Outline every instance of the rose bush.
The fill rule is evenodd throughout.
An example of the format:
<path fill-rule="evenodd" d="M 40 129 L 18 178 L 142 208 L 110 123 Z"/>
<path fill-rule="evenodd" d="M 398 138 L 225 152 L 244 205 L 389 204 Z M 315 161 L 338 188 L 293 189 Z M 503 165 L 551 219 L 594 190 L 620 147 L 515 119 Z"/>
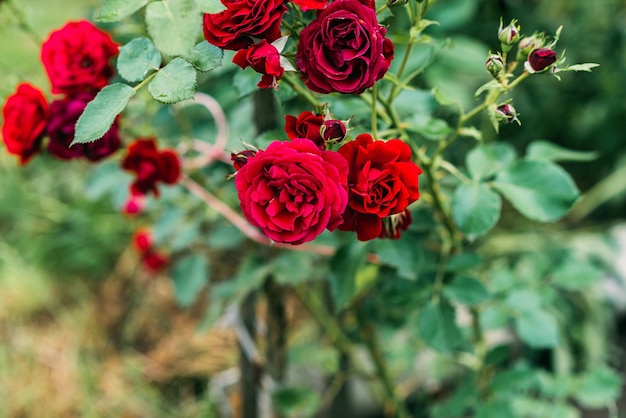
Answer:
<path fill-rule="evenodd" d="M 49 112 L 47 100 L 41 91 L 28 83 L 21 83 L 17 88 L 15 93 L 8 97 L 3 107 L 3 113 L 2 138 L 8 152 L 18 156 L 21 164 L 25 164 L 39 151 L 42 137 L 48 120 Z"/>
<path fill-rule="evenodd" d="M 115 73 L 110 60 L 118 54 L 118 46 L 107 33 L 99 29 L 87 21 L 69 22 L 61 28 L 51 33 L 41 48 L 41 59 L 51 84 L 53 93 L 72 94 L 89 91 L 96 91 L 107 85 L 109 78 Z"/>
<path fill-rule="evenodd" d="M 390 66 L 394 50 L 392 42 L 385 37 L 386 29 L 379 24 L 374 10 L 357 0 L 336 0 L 328 5 L 300 34 L 296 59 L 296 63 L 301 72 L 307 87 L 316 92 L 323 93 L 337 92 L 341 93 L 360 94 L 384 76 Z"/>
<path fill-rule="evenodd" d="M 259 228 L 271 239 L 277 242 L 299 244 L 313 240 L 326 229 L 333 231 L 341 222 L 341 216 L 347 204 L 347 185 L 348 165 L 341 155 L 330 151 L 322 151 L 310 140 L 296 137 L 290 142 L 273 141 L 265 150 L 261 150 L 252 157 L 248 158 L 247 163 L 240 168 L 235 178 L 235 183 L 240 201 L 241 208 L 247 220 Z"/>

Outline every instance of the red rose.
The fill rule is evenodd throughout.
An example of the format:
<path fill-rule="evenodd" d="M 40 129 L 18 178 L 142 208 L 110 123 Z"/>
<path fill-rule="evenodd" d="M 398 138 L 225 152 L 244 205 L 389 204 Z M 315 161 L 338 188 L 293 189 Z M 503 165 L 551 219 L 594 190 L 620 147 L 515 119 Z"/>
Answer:
<path fill-rule="evenodd" d="M 154 243 L 152 235 L 148 230 L 141 229 L 136 231 L 133 237 L 133 246 L 140 256 L 142 265 L 145 269 L 154 272 L 158 271 L 164 267 L 169 262 L 169 258 L 164 254 L 154 248 Z"/>
<path fill-rule="evenodd" d="M 154 137 L 137 140 L 128 147 L 126 155 L 122 161 L 121 164 L 124 169 L 135 172 L 137 177 L 131 185 L 131 193 L 145 195 L 151 192 L 156 196 L 160 196 L 157 186 L 158 181 L 168 184 L 175 184 L 178 180 L 181 174 L 181 164 L 178 156 L 173 150 L 158 150 Z"/>
<path fill-rule="evenodd" d="M 51 33 L 49 37 L 42 45 L 41 54 L 42 62 L 50 80 L 53 93 L 71 94 L 87 91 L 96 91 L 107 85 L 109 79 L 115 72 L 109 60 L 118 54 L 118 46 L 107 33 L 103 32 L 88 21 L 68 22 L 64 27 Z"/>
<path fill-rule="evenodd" d="M 387 141 L 376 141 L 368 134 L 361 134 L 354 140 L 343 145 L 338 151 L 348 162 L 349 168 L 348 184 L 349 190 L 349 202 L 343 217 L 344 223 L 339 226 L 339 230 L 350 231 L 356 231 L 358 239 L 364 241 L 379 237 L 383 232 L 383 219 L 391 215 L 400 214 L 413 202 L 419 198 L 419 184 L 418 179 L 421 169 L 411 161 L 411 149 L 407 144 L 397 138 Z"/>
<path fill-rule="evenodd" d="M 95 93 L 82 93 L 74 96 L 52 102 L 50 106 L 50 116 L 47 128 L 47 133 L 50 139 L 47 150 L 54 156 L 63 160 L 67 160 L 84 157 L 91 161 L 98 161 L 112 154 L 120 148 L 121 144 L 119 136 L 117 119 L 103 137 L 93 142 L 69 146 L 74 138 L 76 122 L 89 102 L 95 97 Z"/>
<path fill-rule="evenodd" d="M 234 56 L 232 62 L 244 69 L 250 66 L 257 72 L 263 75 L 257 86 L 261 88 L 278 88 L 277 80 L 283 76 L 284 72 L 280 62 L 280 54 L 276 47 L 269 43 L 264 39 L 258 43 L 253 45 L 246 49 L 239 50 Z"/>
<path fill-rule="evenodd" d="M 296 58 L 296 64 L 301 71 L 306 84 L 311 90 L 321 93 L 337 92 L 359 94 L 383 77 L 389 68 L 393 55 L 393 45 L 389 39 L 385 38 L 386 29 L 378 23 L 375 11 L 357 0 L 336 0 L 318 14 L 316 19 L 301 31 Z"/>
<path fill-rule="evenodd" d="M 321 133 L 321 129 L 324 124 L 324 116 L 320 114 L 314 114 L 310 111 L 304 111 L 297 117 L 290 115 L 285 115 L 285 130 L 289 139 L 300 138 L 307 138 L 314 142 L 321 150 L 325 150 L 325 143 Z"/>
<path fill-rule="evenodd" d="M 286 7 L 283 0 L 220 0 L 227 9 L 219 13 L 213 14 L 205 14 L 203 27 L 205 39 L 210 43 L 221 48 L 231 50 L 237 50 L 245 48 L 255 43 L 255 39 L 264 39 L 271 42 L 281 37 L 280 26 Z"/>
<path fill-rule="evenodd" d="M 348 166 L 343 157 L 336 152 L 319 150 L 312 141 L 302 138 L 296 138 L 289 142 L 273 141 L 265 151 L 261 150 L 239 169 L 235 178 L 235 182 L 242 211 L 249 222 L 260 229 L 273 241 L 294 244 L 299 244 L 313 240 L 326 229 L 333 230 L 341 223 L 341 216 L 347 204 L 347 184 Z"/>
<path fill-rule="evenodd" d="M 7 98 L 3 107 L 3 115 L 2 136 L 8 152 L 15 155 L 19 156 L 20 164 L 25 164 L 39 151 L 42 137 L 44 132 L 49 114 L 48 103 L 42 92 L 30 84 L 22 83 L 17 88 L 15 93 Z"/>
<path fill-rule="evenodd" d="M 325 8 L 329 0 L 290 0 L 295 4 L 299 6 L 303 11 L 314 10 L 320 10 Z"/>

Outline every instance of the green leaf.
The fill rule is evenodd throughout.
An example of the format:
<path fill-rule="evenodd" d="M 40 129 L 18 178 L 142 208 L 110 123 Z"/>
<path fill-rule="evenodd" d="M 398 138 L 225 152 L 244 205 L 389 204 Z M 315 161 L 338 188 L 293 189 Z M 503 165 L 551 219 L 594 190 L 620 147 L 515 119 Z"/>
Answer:
<path fill-rule="evenodd" d="M 502 400 L 498 400 L 492 401 L 488 403 L 480 405 L 476 408 L 475 418 L 504 418 L 502 417 L 512 418 L 519 417 L 512 408 L 511 402 L 507 398 Z"/>
<path fill-rule="evenodd" d="M 330 280 L 331 293 L 335 303 L 335 307 L 337 311 L 343 310 L 357 294 L 357 274 L 364 268 L 366 259 L 367 247 L 359 242 L 354 244 L 342 247 L 337 252 L 331 260 L 330 265 L 331 270 L 329 278 Z"/>
<path fill-rule="evenodd" d="M 196 299 L 198 295 L 205 285 L 209 280 L 209 266 L 206 257 L 197 254 L 193 254 L 176 261 L 171 270 L 171 276 L 174 282 L 174 295 L 178 304 L 183 307 L 189 307 Z"/>
<path fill-rule="evenodd" d="M 581 64 L 576 64 L 565 67 L 560 67 L 555 70 L 558 72 L 571 71 L 575 71 L 579 72 L 582 71 L 587 72 L 591 72 L 591 69 L 599 66 L 601 64 L 593 63 L 585 63 Z"/>
<path fill-rule="evenodd" d="M 476 253 L 471 252 L 467 252 L 453 256 L 446 267 L 447 271 L 455 272 L 469 270 L 480 266 L 484 263 L 484 259 Z"/>
<path fill-rule="evenodd" d="M 186 55 L 190 54 L 196 42 L 202 27 L 202 16 L 194 0 L 185 0 L 167 1 L 164 0 L 152 2 L 147 6 L 145 18 L 148 32 L 159 50 L 168 55 Z"/>
<path fill-rule="evenodd" d="M 210 44 L 206 41 L 202 41 L 194 47 L 189 57 L 189 62 L 199 71 L 205 72 L 216 68 L 222 65 L 223 54 L 223 50 L 215 46 Z"/>
<path fill-rule="evenodd" d="M 406 279 L 415 280 L 423 264 L 424 257 L 423 250 L 419 245 L 416 245 L 416 238 L 414 234 L 407 232 L 402 234 L 400 238 L 396 240 L 379 240 L 377 244 L 376 252 L 379 256 L 382 264 L 389 265 L 396 268 L 398 275 Z"/>
<path fill-rule="evenodd" d="M 452 130 L 452 129 L 447 122 L 441 119 L 433 118 L 424 118 L 417 114 L 411 121 L 411 124 L 406 128 L 410 131 L 418 133 L 428 140 L 440 140 L 448 135 Z"/>
<path fill-rule="evenodd" d="M 482 146 L 477 146 L 468 153 L 466 157 L 466 166 L 472 178 L 478 180 L 487 179 L 512 164 L 516 158 L 516 153 L 514 149 L 511 145 L 504 143 L 495 143 Z"/>
<path fill-rule="evenodd" d="M 522 311 L 520 315 L 515 318 L 515 327 L 520 339 L 528 345 L 535 348 L 550 348 L 558 345 L 559 331 L 556 320 L 552 314 L 540 308 L 535 309 L 530 309 Z"/>
<path fill-rule="evenodd" d="M 452 351 L 458 347 L 462 341 L 461 333 L 456 324 L 454 307 L 441 298 L 439 302 L 430 301 L 423 309 L 420 313 L 418 320 L 418 328 L 421 336 L 428 345 L 437 350 L 443 352 L 448 352 Z"/>
<path fill-rule="evenodd" d="M 465 305 L 473 306 L 485 301 L 490 297 L 489 293 L 483 284 L 476 279 L 466 276 L 456 276 L 453 281 L 446 285 L 443 289 L 444 294 L 447 298 Z"/>
<path fill-rule="evenodd" d="M 129 82 L 138 82 L 143 80 L 149 72 L 158 70 L 162 62 L 162 58 L 160 53 L 149 39 L 141 37 L 132 40 L 121 48 L 119 54 L 117 62 L 117 68 L 120 75 Z"/>
<path fill-rule="evenodd" d="M 527 161 L 517 162 L 498 174 L 493 185 L 508 199 L 517 210 L 530 219 L 542 222 L 554 221 L 565 215 L 579 196 L 578 189 L 567 172 L 555 164 L 545 161 Z"/>
<path fill-rule="evenodd" d="M 491 190 L 487 185 L 480 183 L 474 183 L 470 185 L 461 184 L 457 187 L 452 200 L 452 215 L 460 230 L 467 236 L 470 241 L 485 234 L 494 227 L 500 217 L 501 207 L 501 199 L 499 195 Z"/>
<path fill-rule="evenodd" d="M 304 387 L 284 387 L 276 390 L 272 393 L 273 404 L 280 413 L 286 416 L 301 417 L 314 417 L 320 406 L 320 397 L 314 390 Z"/>
<path fill-rule="evenodd" d="M 107 0 L 96 17 L 95 20 L 99 22 L 113 22 L 118 21 L 127 16 L 132 14 L 147 4 L 149 0 Z"/>
<path fill-rule="evenodd" d="M 196 72 L 193 66 L 187 61 L 182 58 L 175 58 L 158 72 L 152 81 L 148 84 L 148 90 L 154 99 L 163 103 L 176 103 L 193 97 L 196 90 Z"/>
<path fill-rule="evenodd" d="M 604 366 L 593 368 L 584 374 L 578 384 L 574 395 L 577 401 L 587 408 L 600 408 L 606 406 L 606 403 L 613 402 L 618 398 L 621 391 L 622 382 L 622 378 L 614 371 Z"/>
<path fill-rule="evenodd" d="M 304 252 L 288 251 L 282 251 L 279 255 L 273 262 L 274 268 L 274 276 L 277 282 L 281 284 L 294 284 L 312 279 L 313 269 L 313 261 L 310 255 Z"/>
<path fill-rule="evenodd" d="M 517 289 L 510 292 L 504 302 L 506 306 L 516 311 L 524 312 L 525 311 L 531 311 L 535 310 L 540 309 L 541 305 L 541 296 L 535 291 L 528 289 Z"/>
<path fill-rule="evenodd" d="M 195 0 L 197 6 L 203 13 L 214 14 L 218 13 L 226 9 L 226 5 L 225 7 L 220 0 Z"/>
<path fill-rule="evenodd" d="M 527 150 L 526 159 L 535 160 L 560 161 L 592 161 L 598 157 L 598 152 L 593 152 L 577 151 L 568 149 L 546 141 L 533 141 L 529 146 Z"/>
<path fill-rule="evenodd" d="M 91 102 L 90 101 L 76 123 L 75 136 L 71 145 L 92 142 L 100 138 L 109 130 L 115 119 L 125 108 L 130 98 L 135 95 L 136 91 L 131 87 L 125 84 L 119 83 L 114 83 L 103 88 Z"/>
<path fill-rule="evenodd" d="M 566 260 L 552 275 L 552 279 L 554 283 L 566 289 L 573 290 L 582 289 L 589 286 L 597 281 L 603 273 L 601 270 L 588 262 L 573 260 Z"/>

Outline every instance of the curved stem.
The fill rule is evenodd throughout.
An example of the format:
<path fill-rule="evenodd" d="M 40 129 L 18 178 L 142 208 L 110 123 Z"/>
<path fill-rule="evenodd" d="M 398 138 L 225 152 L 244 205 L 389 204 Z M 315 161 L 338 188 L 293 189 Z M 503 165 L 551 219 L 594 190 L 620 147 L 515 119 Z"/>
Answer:
<path fill-rule="evenodd" d="M 371 113 L 371 128 L 372 136 L 375 140 L 379 139 L 378 131 L 377 126 L 377 115 L 378 81 L 372 87 L 372 93 L 373 99 L 371 103 L 372 108 Z"/>
<path fill-rule="evenodd" d="M 310 91 L 296 80 L 296 77 L 288 72 L 285 72 L 281 80 L 283 80 L 293 88 L 299 95 L 305 99 L 317 109 L 322 109 L 323 105 Z"/>

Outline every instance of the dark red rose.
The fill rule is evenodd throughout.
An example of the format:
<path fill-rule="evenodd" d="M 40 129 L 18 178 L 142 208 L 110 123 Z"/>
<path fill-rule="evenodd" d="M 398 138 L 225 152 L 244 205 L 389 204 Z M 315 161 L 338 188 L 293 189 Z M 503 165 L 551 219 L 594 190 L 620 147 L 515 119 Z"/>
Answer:
<path fill-rule="evenodd" d="M 232 62 L 244 69 L 250 66 L 257 72 L 263 75 L 257 86 L 261 88 L 278 88 L 277 81 L 284 75 L 284 70 L 281 65 L 279 51 L 274 46 L 263 39 L 260 43 L 254 44 L 248 48 L 239 50 L 234 56 Z"/>
<path fill-rule="evenodd" d="M 50 116 L 47 131 L 49 137 L 48 152 L 59 159 L 68 160 L 83 157 L 91 161 L 98 161 L 112 154 L 120 148 L 121 144 L 118 129 L 117 119 L 106 134 L 101 138 L 93 142 L 82 144 L 70 145 L 74 138 L 76 122 L 89 102 L 95 97 L 95 93 L 82 93 L 64 99 L 53 101 L 50 106 Z"/>
<path fill-rule="evenodd" d="M 205 39 L 210 43 L 221 48 L 236 51 L 248 47 L 260 39 L 272 42 L 280 37 L 280 26 L 286 7 L 283 0 L 220 0 L 227 9 L 219 13 L 213 14 L 205 14 L 203 27 Z"/>
<path fill-rule="evenodd" d="M 9 153 L 19 156 L 20 164 L 26 164 L 40 149 L 41 141 L 49 115 L 48 103 L 42 92 L 28 83 L 23 83 L 17 86 L 17 91 L 6 99 L 3 108 L 3 116 L 2 135 L 3 141 Z"/>
<path fill-rule="evenodd" d="M 121 163 L 122 168 L 134 172 L 137 176 L 135 180 L 131 185 L 131 193 L 145 195 L 151 192 L 156 196 L 159 196 L 158 183 L 175 184 L 178 180 L 181 174 L 181 164 L 178 156 L 173 150 L 158 150 L 154 137 L 137 140 L 128 147 L 127 152 Z"/>
<path fill-rule="evenodd" d="M 375 10 L 357 0 L 336 0 L 318 14 L 316 19 L 301 31 L 296 58 L 297 67 L 301 70 L 304 81 L 311 90 L 321 93 L 339 92 L 344 93 L 359 94 L 370 87 L 386 73 L 393 58 L 393 43 L 385 37 L 386 29 L 378 23 Z"/>
<path fill-rule="evenodd" d="M 109 63 L 110 59 L 118 54 L 119 48 L 109 35 L 96 27 L 88 21 L 76 21 L 68 23 L 60 29 L 52 32 L 46 41 L 42 44 L 41 55 L 41 60 L 50 80 L 53 93 L 70 94 L 88 91 L 96 91 L 107 85 L 109 79 L 114 73 L 113 66 Z"/>
<path fill-rule="evenodd" d="M 356 231 L 358 239 L 364 241 L 379 237 L 383 232 L 383 219 L 391 215 L 400 214 L 413 202 L 419 198 L 419 183 L 418 179 L 421 169 L 411 161 L 411 149 L 407 144 L 397 138 L 387 141 L 376 141 L 368 134 L 361 134 L 354 140 L 343 145 L 338 151 L 348 162 L 349 168 L 348 184 L 349 196 L 349 202 L 343 217 L 344 223 L 339 226 L 339 230 L 350 231 Z"/>
<path fill-rule="evenodd" d="M 525 68 L 531 73 L 540 72 L 545 70 L 557 61 L 557 57 L 555 51 L 549 48 L 539 48 L 534 50 L 530 53 L 526 62 Z"/>
<path fill-rule="evenodd" d="M 285 115 L 285 130 L 289 139 L 300 138 L 307 138 L 314 142 L 321 150 L 325 150 L 325 145 L 324 140 L 321 134 L 321 129 L 324 124 L 324 116 L 320 114 L 315 114 L 310 111 L 304 111 L 297 117 L 290 115 Z"/>
<path fill-rule="evenodd" d="M 290 142 L 273 141 L 265 151 L 261 150 L 240 169 L 235 177 L 235 182 L 242 211 L 249 222 L 260 229 L 273 241 L 294 244 L 299 244 L 313 240 L 326 229 L 335 230 L 341 221 L 341 216 L 347 204 L 347 184 L 348 167 L 344 158 L 336 152 L 319 150 L 312 141 L 302 138 L 295 138 Z"/>
<path fill-rule="evenodd" d="M 258 151 L 252 150 L 245 150 L 238 153 L 231 153 L 231 160 L 233 163 L 234 168 L 238 171 L 239 170 L 246 164 L 249 158 L 253 157 L 256 153 Z"/>
<path fill-rule="evenodd" d="M 322 135 L 325 142 L 337 143 L 343 141 L 346 137 L 347 133 L 347 129 L 345 124 L 341 121 L 332 119 L 328 119 L 324 121 L 323 126 L 321 130 Z"/>
<path fill-rule="evenodd" d="M 325 8 L 330 0 L 290 0 L 295 4 L 299 6 L 303 11 L 314 10 L 320 10 Z"/>

